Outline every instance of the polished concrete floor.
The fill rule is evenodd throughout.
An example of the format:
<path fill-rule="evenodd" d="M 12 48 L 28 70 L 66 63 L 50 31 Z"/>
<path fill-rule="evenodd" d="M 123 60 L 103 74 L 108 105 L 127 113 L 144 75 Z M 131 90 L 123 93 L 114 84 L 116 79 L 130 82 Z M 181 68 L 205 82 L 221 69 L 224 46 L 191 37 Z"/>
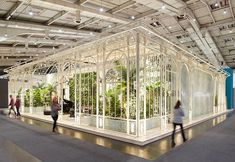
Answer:
<path fill-rule="evenodd" d="M 141 161 L 145 159 L 148 160 L 164 160 L 165 155 L 171 154 L 175 152 L 175 150 L 181 149 L 185 145 L 189 145 L 191 141 L 190 139 L 196 139 L 204 134 L 214 126 L 219 124 L 229 117 L 229 115 L 223 115 L 216 118 L 205 122 L 186 130 L 186 136 L 188 137 L 189 141 L 182 145 L 181 135 L 177 134 L 176 139 L 176 148 L 172 149 L 170 137 L 165 138 L 142 147 L 102 137 L 93 135 L 86 133 L 62 127 L 58 127 L 59 134 L 55 134 L 51 133 L 51 124 L 43 122 L 22 117 L 18 119 L 11 119 L 6 117 L 0 116 L 0 123 L 7 123 L 8 127 L 6 128 L 2 125 L 0 126 L 0 130 L 4 131 L 3 135 L 5 139 L 6 138 L 12 137 L 13 141 L 17 138 L 13 137 L 20 133 L 14 131 L 22 131 L 23 133 L 20 138 L 24 140 L 23 137 L 26 136 L 31 139 L 41 137 L 38 145 L 36 141 L 34 146 L 41 145 L 45 145 L 40 140 L 53 137 L 58 138 L 62 138 L 58 141 L 52 141 L 57 143 L 53 144 L 61 146 L 60 147 L 64 145 L 64 149 L 70 146 L 65 139 L 69 138 L 69 141 L 74 141 L 72 146 L 79 147 L 74 150 L 79 149 L 76 151 L 80 152 L 84 148 L 80 148 L 80 143 L 86 144 L 89 148 L 87 152 L 93 154 L 92 149 L 94 149 L 94 152 L 100 151 L 100 149 L 105 152 L 105 156 L 97 156 L 100 154 L 96 154 L 97 158 L 97 161 L 106 161 L 106 155 L 109 151 L 114 152 L 115 156 L 120 156 L 118 162 L 119 161 L 124 161 L 128 160 Z M 18 145 L 27 145 L 27 144 L 21 143 Z M 37 157 L 43 156 L 40 153 Z M 61 161 L 66 160 L 62 158 Z M 7 129 L 11 127 L 13 129 Z M 49 149 L 48 147 L 44 149 Z M 60 142 L 59 144 L 56 142 Z"/>
<path fill-rule="evenodd" d="M 222 123 L 216 126 L 199 136 L 180 146 L 165 154 L 158 158 L 157 162 L 235 162 L 235 115 L 233 114 L 228 114 L 228 119 Z"/>
<path fill-rule="evenodd" d="M 109 148 L 120 151 L 121 152 L 140 157 L 146 159 L 153 160 L 157 158 L 163 154 L 170 151 L 172 149 L 171 146 L 171 138 L 169 137 L 163 139 L 152 143 L 145 146 L 139 146 L 131 144 L 106 138 L 99 136 L 97 136 L 79 131 L 74 130 L 63 127 L 58 127 L 58 132 L 61 134 L 71 136 L 80 139 L 80 140 L 103 146 L 107 148 Z M 185 130 L 186 135 L 189 140 L 205 132 L 209 129 L 218 124 L 226 119 L 226 115 L 222 115 L 222 116 L 216 118 L 205 122 L 204 123 Z M 27 124 L 31 124 L 48 130 L 49 132 L 51 129 L 51 124 L 36 120 L 23 117 L 19 119 Z M 183 143 L 182 139 L 180 134 L 176 134 L 176 142 L 177 146 Z"/>

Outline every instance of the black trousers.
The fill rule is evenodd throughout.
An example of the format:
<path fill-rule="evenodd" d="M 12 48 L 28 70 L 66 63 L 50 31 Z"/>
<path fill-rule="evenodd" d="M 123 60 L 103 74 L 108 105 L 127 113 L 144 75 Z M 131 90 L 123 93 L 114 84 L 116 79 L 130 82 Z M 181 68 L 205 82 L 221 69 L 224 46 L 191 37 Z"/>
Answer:
<path fill-rule="evenodd" d="M 19 113 L 19 108 L 16 108 L 17 112 L 16 116 L 21 116 L 20 111 Z"/>
<path fill-rule="evenodd" d="M 16 116 L 16 113 L 14 109 L 14 108 L 11 107 L 9 110 L 8 116 L 9 115 L 11 114 L 11 111 L 12 109 L 15 114 Z"/>
<path fill-rule="evenodd" d="M 177 125 L 179 125 L 181 129 L 181 134 L 184 142 L 185 141 L 186 141 L 185 135 L 183 127 L 183 124 L 181 123 L 173 123 L 173 127 L 172 138 L 172 142 L 175 143 L 174 139 L 175 135 L 175 130 Z"/>
<path fill-rule="evenodd" d="M 54 116 L 52 116 L 53 122 L 54 120 L 53 125 L 53 132 L 54 132 L 57 125 L 57 123 L 58 115 Z"/>

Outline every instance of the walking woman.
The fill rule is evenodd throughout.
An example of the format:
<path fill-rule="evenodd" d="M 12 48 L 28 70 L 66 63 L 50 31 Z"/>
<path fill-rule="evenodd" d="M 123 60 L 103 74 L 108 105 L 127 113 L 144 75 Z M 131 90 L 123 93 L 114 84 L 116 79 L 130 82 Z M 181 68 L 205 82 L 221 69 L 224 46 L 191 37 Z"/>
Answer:
<path fill-rule="evenodd" d="M 175 143 L 174 139 L 176 126 L 179 125 L 181 129 L 181 133 L 184 143 L 187 139 L 186 140 L 185 135 L 183 127 L 183 122 L 182 118 L 185 116 L 184 113 L 183 109 L 181 107 L 181 102 L 178 100 L 175 105 L 174 108 L 173 116 L 174 114 L 173 121 L 173 125 L 172 140 L 172 147 L 176 146 L 175 145 Z"/>
<path fill-rule="evenodd" d="M 16 113 L 14 109 L 14 100 L 11 94 L 10 97 L 10 101 L 9 106 L 10 106 L 8 115 L 9 115 L 10 118 L 11 111 L 12 109 L 15 115 L 16 118 Z"/>
<path fill-rule="evenodd" d="M 21 106 L 21 101 L 19 95 L 17 95 L 15 103 L 15 105 L 17 112 L 16 116 L 21 116 L 20 112 L 19 111 L 19 110 Z"/>
<path fill-rule="evenodd" d="M 58 102 L 58 98 L 56 97 L 55 96 L 52 100 L 51 111 L 51 115 L 54 122 L 53 123 L 53 127 L 52 131 L 55 132 L 55 129 L 57 125 L 58 113 L 59 110 L 61 110 L 60 106 Z"/>

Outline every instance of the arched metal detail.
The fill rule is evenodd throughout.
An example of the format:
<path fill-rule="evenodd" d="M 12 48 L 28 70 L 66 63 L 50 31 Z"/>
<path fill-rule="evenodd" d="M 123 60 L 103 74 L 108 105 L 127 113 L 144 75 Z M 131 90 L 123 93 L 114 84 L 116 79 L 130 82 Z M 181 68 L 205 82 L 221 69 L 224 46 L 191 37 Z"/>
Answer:
<path fill-rule="evenodd" d="M 108 58 L 109 60 L 110 56 L 114 54 L 114 52 L 118 52 L 122 53 L 122 55 L 118 57 L 122 58 L 124 56 L 125 59 L 127 59 L 127 56 L 124 51 L 119 49 L 116 49 L 110 52 L 106 55 L 105 62 L 108 62 Z M 111 60 L 112 60 L 112 59 L 111 58 Z"/>

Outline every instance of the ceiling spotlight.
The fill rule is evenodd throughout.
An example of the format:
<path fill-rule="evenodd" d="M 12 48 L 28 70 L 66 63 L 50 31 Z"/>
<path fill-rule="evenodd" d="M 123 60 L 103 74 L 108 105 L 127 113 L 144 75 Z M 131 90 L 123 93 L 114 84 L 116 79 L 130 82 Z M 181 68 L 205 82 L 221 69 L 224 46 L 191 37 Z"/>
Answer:
<path fill-rule="evenodd" d="M 229 33 L 232 33 L 232 30 L 230 30 Z"/>
<path fill-rule="evenodd" d="M 169 30 L 170 29 L 173 27 L 169 26 Z"/>
<path fill-rule="evenodd" d="M 218 3 L 215 3 L 215 6 L 218 7 Z"/>
<path fill-rule="evenodd" d="M 60 29 L 57 31 L 62 32 L 62 30 Z"/>
<path fill-rule="evenodd" d="M 180 41 L 180 43 L 183 43 L 183 41 Z"/>
<path fill-rule="evenodd" d="M 104 9 L 102 7 L 98 10 L 101 12 L 104 12 Z"/>
<path fill-rule="evenodd" d="M 91 33 L 90 31 L 90 35 L 93 35 L 92 31 Z"/>
<path fill-rule="evenodd" d="M 197 19 L 193 19 L 194 23 L 196 20 Z"/>
<path fill-rule="evenodd" d="M 8 37 L 7 33 L 6 35 L 5 33 L 4 37 Z"/>
<path fill-rule="evenodd" d="M 109 25 L 108 24 L 108 28 L 111 28 L 113 26 Z"/>
<path fill-rule="evenodd" d="M 225 10 L 224 9 L 223 14 L 227 14 L 227 11 Z"/>
<path fill-rule="evenodd" d="M 35 55 L 38 56 L 38 54 Z"/>
<path fill-rule="evenodd" d="M 164 10 L 166 7 L 164 4 L 161 8 Z"/>
<path fill-rule="evenodd" d="M 130 16 L 132 17 L 130 18 L 134 20 L 135 18 L 135 16 Z"/>
<path fill-rule="evenodd" d="M 29 11 L 29 15 L 32 16 L 35 14 L 31 11 Z"/>

